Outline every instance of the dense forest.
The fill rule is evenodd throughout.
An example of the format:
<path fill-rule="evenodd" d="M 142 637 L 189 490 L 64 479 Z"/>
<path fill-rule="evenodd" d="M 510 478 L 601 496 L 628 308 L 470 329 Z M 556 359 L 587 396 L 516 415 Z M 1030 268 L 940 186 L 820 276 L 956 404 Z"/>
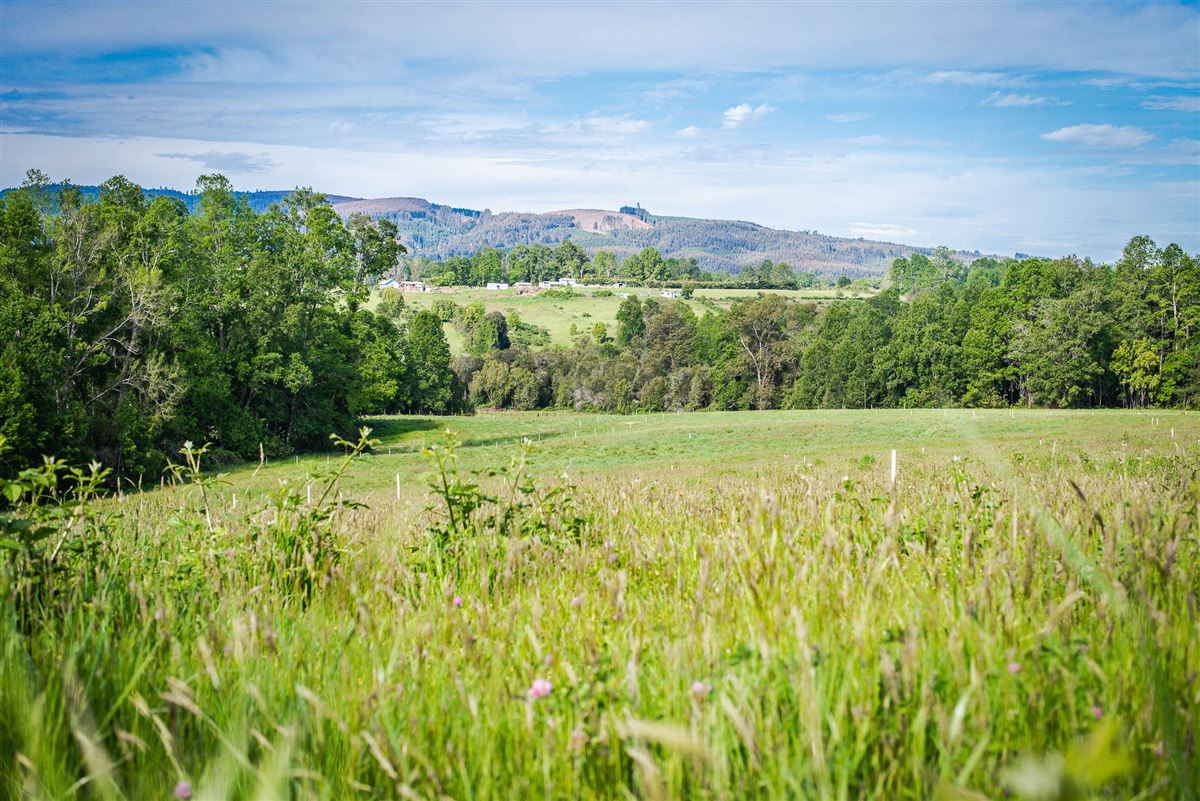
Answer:
<path fill-rule="evenodd" d="M 683 302 L 632 297 L 623 302 L 614 331 L 599 323 L 567 348 L 543 348 L 530 325 L 445 299 L 436 311 L 413 312 L 398 292 L 387 292 L 373 312 L 365 304 L 380 275 L 396 272 L 403 257 L 396 224 L 357 213 L 342 219 L 323 196 L 303 189 L 257 213 L 221 176 L 203 176 L 193 211 L 177 196 L 148 196 L 125 178 L 112 178 L 92 197 L 33 172 L 24 186 L 0 199 L 0 432 L 11 444 L 6 470 L 50 454 L 75 462 L 98 458 L 125 477 L 156 476 L 185 441 L 210 443 L 217 461 L 286 454 L 323 445 L 331 433 L 348 433 L 363 415 L 394 412 L 453 413 L 480 407 L 587 409 L 620 412 L 716 409 L 941 406 L 1196 406 L 1200 398 L 1200 265 L 1178 247 L 1135 237 L 1112 267 L 1070 258 L 960 261 L 947 251 L 894 260 L 888 289 L 867 300 L 812 305 L 769 292 L 697 315 Z M 691 259 L 665 259 L 649 247 L 619 263 L 610 253 L 591 256 L 568 241 L 555 248 L 533 245 L 416 265 L 425 277 L 440 283 L 602 276 L 644 281 L 699 280 L 705 276 Z M 816 277 L 767 262 L 750 274 L 762 286 L 798 286 Z M 469 352 L 451 359 L 442 322 L 460 327 Z"/>
<path fill-rule="evenodd" d="M 212 459 L 229 460 L 283 454 L 327 444 L 331 432 L 350 434 L 361 415 L 379 412 L 445 412 L 451 392 L 450 356 L 440 321 L 429 312 L 401 320 L 363 307 L 381 272 L 395 264 L 399 248 L 393 226 L 358 215 L 343 221 L 322 196 L 302 189 L 259 214 L 219 176 L 202 176 L 193 214 L 179 197 L 147 195 L 122 177 L 109 180 L 94 199 L 68 186 L 51 188 L 44 176 L 32 172 L 23 187 L 0 200 L 0 433 L 9 439 L 8 466 L 32 464 L 48 453 L 76 464 L 97 458 L 124 476 L 157 478 L 165 460 L 186 441 L 212 443 Z"/>

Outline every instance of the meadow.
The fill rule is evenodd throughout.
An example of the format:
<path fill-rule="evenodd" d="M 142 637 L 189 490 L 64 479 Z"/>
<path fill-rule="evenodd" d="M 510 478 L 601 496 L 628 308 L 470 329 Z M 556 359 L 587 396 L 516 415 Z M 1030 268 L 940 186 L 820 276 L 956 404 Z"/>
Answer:
<path fill-rule="evenodd" d="M 572 345 L 571 325 L 580 333 L 588 332 L 597 322 L 605 323 L 611 331 L 615 331 L 617 311 L 626 294 L 636 295 L 644 299 L 660 297 L 661 289 L 641 287 L 609 288 L 582 287 L 575 289 L 573 297 L 565 298 L 538 292 L 521 293 L 516 290 L 488 290 L 480 288 L 457 287 L 450 290 L 425 293 L 404 293 L 405 303 L 416 309 L 429 309 L 437 298 L 448 298 L 463 306 L 478 302 L 483 304 L 487 312 L 498 311 L 508 316 L 516 312 L 524 322 L 545 328 L 549 332 L 551 344 L 567 346 Z M 684 301 L 696 315 L 703 315 L 707 308 L 701 300 L 707 300 L 720 309 L 727 309 L 732 302 L 741 298 L 752 298 L 761 294 L 761 290 L 700 288 L 695 290 L 693 298 Z M 855 290 L 822 289 L 770 290 L 774 293 L 795 299 L 816 302 L 869 296 Z M 454 353 L 462 352 L 462 336 L 451 324 L 445 326 L 446 337 Z"/>
<path fill-rule="evenodd" d="M 0 784 L 9 797 L 42 798 L 771 799 L 1196 798 L 1200 630 L 1196 605 L 1200 559 L 1200 416 L 1182 411 L 923 410 L 672 413 L 631 417 L 544 412 L 371 419 L 373 446 L 211 471 L 201 453 L 163 484 L 74 505 L 69 480 L 20 503 L 48 547 L 11 553 L 4 566 L 0 637 Z"/>

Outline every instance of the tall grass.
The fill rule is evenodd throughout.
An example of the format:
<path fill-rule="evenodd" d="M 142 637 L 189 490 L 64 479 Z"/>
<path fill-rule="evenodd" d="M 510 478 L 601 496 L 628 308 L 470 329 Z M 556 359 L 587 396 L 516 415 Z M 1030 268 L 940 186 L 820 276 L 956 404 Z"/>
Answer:
<path fill-rule="evenodd" d="M 573 484 L 529 473 L 519 460 L 510 469 L 474 476 L 459 472 L 451 451 L 431 451 L 434 480 L 427 511 L 378 500 L 368 509 L 339 494 L 340 466 L 315 479 L 312 504 L 295 479 L 272 495 L 245 496 L 193 466 L 168 490 L 90 504 L 98 549 L 63 552 L 35 602 L 16 558 L 5 561 L 0 612 L 0 784 L 10 797 L 163 799 L 191 792 L 197 798 L 511 798 L 890 799 L 1038 797 L 1195 798 L 1200 649 L 1197 607 L 1200 454 L 1190 445 L 1112 467 L 1105 454 L 1065 448 L 1023 458 L 1015 471 L 986 457 L 986 442 L 962 459 L 908 457 L 893 487 L 885 469 L 854 475 L 799 459 L 729 475 L 592 475 Z"/>

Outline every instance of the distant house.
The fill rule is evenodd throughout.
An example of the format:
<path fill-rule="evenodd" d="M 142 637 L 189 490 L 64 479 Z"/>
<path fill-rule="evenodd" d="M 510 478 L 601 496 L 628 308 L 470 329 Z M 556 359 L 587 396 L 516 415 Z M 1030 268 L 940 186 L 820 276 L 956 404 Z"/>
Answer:
<path fill-rule="evenodd" d="M 668 298 L 681 298 L 682 296 L 680 291 L 672 290 L 662 290 L 661 294 L 660 292 L 661 297 Z"/>
<path fill-rule="evenodd" d="M 486 286 L 486 290 L 505 290 L 509 289 L 510 284 L 502 282 L 489 282 Z"/>
<path fill-rule="evenodd" d="M 538 286 L 543 289 L 547 289 L 565 287 L 577 287 L 578 283 L 575 278 L 563 277 L 556 280 L 544 280 L 540 282 Z"/>
<path fill-rule="evenodd" d="M 422 282 L 412 281 L 400 281 L 397 287 L 403 291 L 416 292 L 431 292 L 432 288 Z"/>
<path fill-rule="evenodd" d="M 514 284 L 515 288 L 521 289 L 522 288 L 529 288 L 533 287 L 532 282 L 521 281 Z"/>
<path fill-rule="evenodd" d="M 399 289 L 401 281 L 393 277 L 384 280 L 379 283 L 379 289 Z"/>

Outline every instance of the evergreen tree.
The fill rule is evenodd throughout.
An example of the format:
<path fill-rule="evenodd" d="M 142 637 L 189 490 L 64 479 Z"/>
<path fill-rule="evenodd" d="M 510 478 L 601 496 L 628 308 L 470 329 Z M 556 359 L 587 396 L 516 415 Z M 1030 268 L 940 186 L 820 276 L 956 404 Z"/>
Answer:
<path fill-rule="evenodd" d="M 451 400 L 453 375 L 450 369 L 450 352 L 442 327 L 442 322 L 438 316 L 430 311 L 422 310 L 415 315 L 410 326 L 408 342 L 408 349 L 412 379 L 412 411 L 437 414 L 448 412 Z"/>

